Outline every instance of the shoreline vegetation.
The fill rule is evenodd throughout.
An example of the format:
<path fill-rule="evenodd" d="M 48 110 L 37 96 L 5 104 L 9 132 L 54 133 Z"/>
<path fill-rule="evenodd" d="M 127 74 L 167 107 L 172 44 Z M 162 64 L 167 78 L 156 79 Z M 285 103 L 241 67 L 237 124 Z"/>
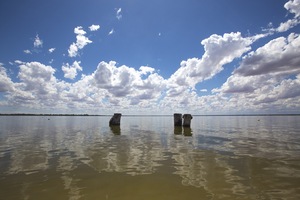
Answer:
<path fill-rule="evenodd" d="M 109 115 L 109 114 L 69 114 L 40 114 L 22 113 L 0 113 L 0 116 L 111 116 L 114 114 Z M 300 114 L 202 114 L 204 115 L 198 114 L 200 115 L 194 114 L 193 116 L 234 116 L 300 116 Z M 125 116 L 134 117 L 138 117 L 142 116 L 149 117 L 156 117 L 173 116 L 172 114 L 162 115 L 145 115 L 131 114 L 133 115 L 127 114 L 123 115 L 122 113 L 122 116 L 127 117 Z"/>

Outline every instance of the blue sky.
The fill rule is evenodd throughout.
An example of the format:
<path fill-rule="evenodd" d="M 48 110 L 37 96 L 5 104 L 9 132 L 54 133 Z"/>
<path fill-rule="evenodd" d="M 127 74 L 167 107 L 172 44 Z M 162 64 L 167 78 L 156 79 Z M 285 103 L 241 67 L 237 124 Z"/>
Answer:
<path fill-rule="evenodd" d="M 0 2 L 0 113 L 76 113 L 107 114 L 120 111 L 125 114 L 171 114 L 175 112 L 186 112 L 197 114 L 300 113 L 300 46 L 299 28 L 300 18 L 300 0 L 266 0 L 242 1 L 238 0 L 218 1 L 189 0 L 185 1 L 163 0 L 144 1 L 138 0 L 115 0 L 61 1 L 14 0 Z"/>

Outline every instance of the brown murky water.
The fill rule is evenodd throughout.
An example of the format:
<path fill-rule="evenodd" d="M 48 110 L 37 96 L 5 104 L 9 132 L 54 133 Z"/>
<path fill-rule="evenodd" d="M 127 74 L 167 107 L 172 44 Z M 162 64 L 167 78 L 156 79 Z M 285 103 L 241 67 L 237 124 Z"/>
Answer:
<path fill-rule="evenodd" d="M 178 128 L 174 129 L 172 116 L 159 117 L 136 117 L 122 116 L 121 126 L 111 128 L 107 125 L 110 117 L 33 117 L 1 116 L 0 121 L 0 199 L 68 199 L 72 200 L 81 199 L 116 199 L 127 200 L 154 199 L 158 200 L 207 199 L 215 200 L 220 199 L 300 199 L 300 116 L 294 116 L 213 116 L 194 116 L 191 129 L 185 128 Z"/>

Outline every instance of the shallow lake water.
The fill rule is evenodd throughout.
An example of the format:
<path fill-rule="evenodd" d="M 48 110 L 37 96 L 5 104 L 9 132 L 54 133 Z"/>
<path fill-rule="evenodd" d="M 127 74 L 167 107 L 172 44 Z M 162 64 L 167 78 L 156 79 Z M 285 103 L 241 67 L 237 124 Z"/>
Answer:
<path fill-rule="evenodd" d="M 0 199 L 67 199 L 71 200 L 84 199 L 112 199 L 129 200 L 152 199 L 159 200 L 206 199 L 210 200 L 223 199 L 231 200 L 236 199 L 300 199 L 300 116 L 193 116 L 191 128 L 174 128 L 173 116 L 122 116 L 120 127 L 108 127 L 110 116 L 102 116 L 96 117 L 86 116 L 0 116 Z"/>

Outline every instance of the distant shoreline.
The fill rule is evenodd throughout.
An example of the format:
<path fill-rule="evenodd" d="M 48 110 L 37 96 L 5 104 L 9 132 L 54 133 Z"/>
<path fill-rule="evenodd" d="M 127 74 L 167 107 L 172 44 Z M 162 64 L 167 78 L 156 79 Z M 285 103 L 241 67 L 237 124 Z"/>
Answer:
<path fill-rule="evenodd" d="M 0 113 L 0 116 L 111 116 L 114 114 L 109 115 L 107 114 L 76 114 L 39 114 L 21 113 L 10 113 L 12 114 L 6 113 Z M 300 116 L 300 114 L 218 114 L 198 115 L 196 114 L 192 116 L 198 117 L 196 116 L 204 116 L 202 117 L 211 116 Z M 169 116 L 173 116 L 172 114 L 168 115 L 136 115 L 124 114 L 121 116 L 128 117 L 141 117 L 139 116 L 148 117 L 160 117 Z"/>
<path fill-rule="evenodd" d="M 1 114 L 0 112 L 0 116 L 111 116 L 109 115 L 99 115 L 83 114 L 33 114 L 23 113 L 7 114 Z"/>

